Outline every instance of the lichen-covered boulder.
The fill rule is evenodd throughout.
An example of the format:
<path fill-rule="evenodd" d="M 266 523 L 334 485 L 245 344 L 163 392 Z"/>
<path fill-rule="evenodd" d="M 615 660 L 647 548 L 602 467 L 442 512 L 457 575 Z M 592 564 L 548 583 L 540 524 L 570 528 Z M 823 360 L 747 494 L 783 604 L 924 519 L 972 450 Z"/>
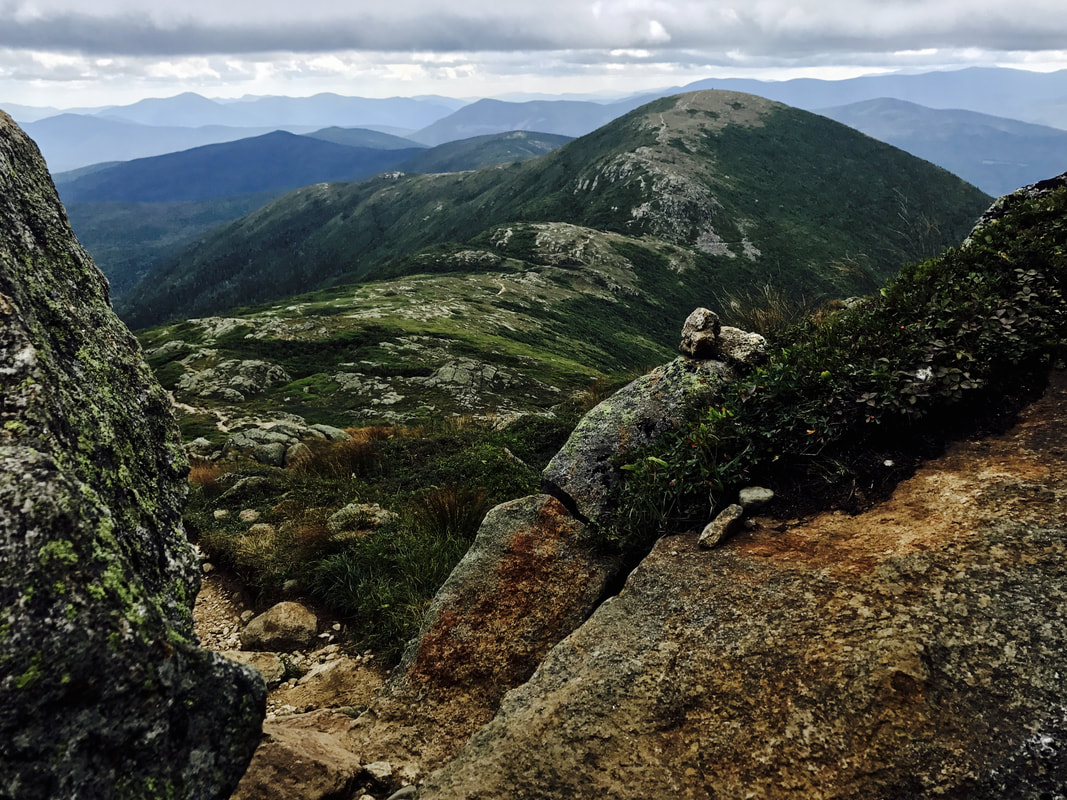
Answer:
<path fill-rule="evenodd" d="M 366 761 L 414 756 L 423 767 L 437 766 L 452 755 L 473 732 L 492 717 L 504 695 L 527 680 L 550 649 L 589 616 L 620 567 L 622 557 L 599 552 L 588 538 L 586 527 L 552 496 L 537 494 L 498 505 L 487 514 L 468 553 L 438 591 L 387 688 L 360 721 L 354 747 Z"/>
<path fill-rule="evenodd" d="M 542 476 L 546 491 L 561 499 L 586 521 L 598 524 L 609 510 L 612 494 L 621 484 L 622 476 L 619 462 L 632 452 L 651 444 L 668 431 L 678 428 L 688 414 L 712 402 L 720 394 L 723 384 L 733 378 L 733 370 L 723 363 L 681 357 L 655 369 L 634 381 L 591 410 L 579 423 L 559 453 L 550 461 Z"/>
<path fill-rule="evenodd" d="M 28 800 L 51 798 L 226 798 L 237 783 L 258 741 L 264 706 L 263 683 L 251 671 L 197 647 L 191 610 L 199 584 L 196 559 L 181 527 L 180 514 L 186 491 L 184 454 L 167 399 L 142 358 L 136 340 L 111 312 L 106 281 L 74 238 L 39 151 L 8 117 L 0 112 L 0 797 Z"/>
<path fill-rule="evenodd" d="M 598 552 L 585 533 L 585 526 L 570 514 L 558 500 L 541 494 L 498 505 L 487 514 L 470 549 L 432 600 L 419 635 L 413 640 L 402 664 L 403 682 L 418 687 L 460 686 L 469 694 L 488 695 L 494 702 L 529 676 L 549 649 L 585 619 L 600 598 L 621 559 Z"/>
<path fill-rule="evenodd" d="M 1067 399 L 1067 377 L 1060 376 L 1055 397 L 1047 397 L 1006 436 L 954 445 L 939 461 L 922 467 L 887 501 L 858 516 L 828 512 L 790 525 L 757 527 L 705 552 L 691 535 L 664 537 L 628 578 L 622 590 L 546 656 L 529 682 L 506 695 L 494 720 L 475 734 L 452 762 L 420 787 L 419 800 L 626 798 L 870 799 L 1041 800 L 1063 796 L 1067 778 L 1067 627 L 1062 623 L 1067 596 L 1067 433 L 1062 422 Z"/>

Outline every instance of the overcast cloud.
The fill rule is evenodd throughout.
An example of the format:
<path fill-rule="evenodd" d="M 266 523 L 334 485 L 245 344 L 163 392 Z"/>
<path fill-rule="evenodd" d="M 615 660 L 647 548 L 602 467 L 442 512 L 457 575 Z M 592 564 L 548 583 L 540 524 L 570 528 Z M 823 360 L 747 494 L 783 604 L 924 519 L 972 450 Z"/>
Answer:
<path fill-rule="evenodd" d="M 188 90 L 231 96 L 247 93 L 309 94 L 325 90 L 377 96 L 434 92 L 459 96 L 496 94 L 509 91 L 625 91 L 680 83 L 715 75 L 786 77 L 799 74 L 833 77 L 877 70 L 1001 64 L 1045 69 L 1067 68 L 1067 17 L 1061 0 L 853 0 L 846 4 L 814 0 L 593 0 L 453 1 L 413 0 L 368 3 L 325 0 L 189 0 L 169 10 L 150 0 L 0 0 L 0 101 L 42 105 L 118 102 Z"/>

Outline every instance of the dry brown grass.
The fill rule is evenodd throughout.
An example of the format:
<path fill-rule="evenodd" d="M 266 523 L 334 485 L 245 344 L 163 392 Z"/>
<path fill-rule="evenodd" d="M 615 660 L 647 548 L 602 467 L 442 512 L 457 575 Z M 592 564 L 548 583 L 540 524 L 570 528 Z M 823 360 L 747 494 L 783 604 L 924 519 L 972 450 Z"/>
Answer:
<path fill-rule="evenodd" d="M 453 485 L 448 485 L 430 490 L 412 503 L 412 512 L 417 524 L 424 530 L 436 536 L 457 535 L 463 537 L 473 536 L 489 508 L 486 491 L 479 489 L 474 489 Z"/>
<path fill-rule="evenodd" d="M 406 429 L 400 426 L 390 426 L 376 425 L 357 428 L 346 428 L 345 432 L 355 441 L 369 444 L 391 438 L 402 438 Z"/>
<path fill-rule="evenodd" d="M 314 441 L 304 442 L 308 450 L 290 466 L 294 471 L 321 477 L 346 478 L 351 476 L 366 477 L 373 475 L 377 471 L 379 464 L 379 455 L 372 441 L 357 439 L 353 439 L 344 442 Z"/>
<path fill-rule="evenodd" d="M 190 464 L 190 471 L 188 477 L 189 483 L 205 487 L 209 487 L 214 486 L 218 478 L 232 468 L 222 464 L 198 459 L 193 459 Z"/>
<path fill-rule="evenodd" d="M 819 303 L 813 298 L 792 295 L 777 285 L 769 283 L 761 286 L 725 293 L 718 298 L 722 308 L 723 322 L 746 331 L 758 333 L 773 343 L 779 341 L 786 332 L 809 317 Z"/>

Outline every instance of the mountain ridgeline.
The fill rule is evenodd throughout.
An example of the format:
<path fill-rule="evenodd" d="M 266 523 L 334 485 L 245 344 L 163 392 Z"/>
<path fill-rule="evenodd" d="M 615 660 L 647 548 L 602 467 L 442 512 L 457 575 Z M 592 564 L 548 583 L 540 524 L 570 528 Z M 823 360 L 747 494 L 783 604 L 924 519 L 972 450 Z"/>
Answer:
<path fill-rule="evenodd" d="M 709 90 L 656 100 L 553 152 L 532 161 L 460 174 L 385 176 L 360 183 L 308 186 L 220 229 L 157 268 L 116 307 L 134 328 L 274 300 L 312 290 L 380 277 L 430 272 L 470 272 L 472 263 L 492 264 L 537 253 L 509 224 L 561 221 L 625 237 L 611 246 L 634 265 L 645 300 L 714 304 L 717 288 L 772 281 L 795 293 L 842 295 L 871 288 L 871 281 L 894 273 L 903 262 L 927 255 L 963 236 L 990 198 L 947 172 L 825 118 L 753 96 Z M 686 257 L 668 259 L 658 254 L 665 244 L 683 251 Z M 452 259 L 450 253 L 485 252 L 485 259 Z"/>

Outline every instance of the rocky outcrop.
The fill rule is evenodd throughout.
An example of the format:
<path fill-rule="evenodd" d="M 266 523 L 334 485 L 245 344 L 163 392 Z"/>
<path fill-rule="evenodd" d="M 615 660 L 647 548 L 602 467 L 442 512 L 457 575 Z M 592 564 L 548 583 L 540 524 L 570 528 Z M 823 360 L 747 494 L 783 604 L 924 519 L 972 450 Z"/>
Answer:
<path fill-rule="evenodd" d="M 184 454 L 168 400 L 143 361 L 135 339 L 110 311 L 106 281 L 72 235 L 46 168 L 36 148 L 5 114 L 0 114 L 0 554 L 0 796 L 28 800 L 64 797 L 146 797 L 225 798 L 232 791 L 257 743 L 264 709 L 264 685 L 254 673 L 197 647 L 190 612 L 199 585 L 197 563 L 181 527 L 180 512 L 186 491 Z"/>
<path fill-rule="evenodd" d="M 683 357 L 655 369 L 634 381 L 590 411 L 580 422 L 560 452 L 550 461 L 542 476 L 547 491 L 560 499 L 584 521 L 599 523 L 610 509 L 612 494 L 622 483 L 621 461 L 629 453 L 650 445 L 667 432 L 679 427 L 691 410 L 713 401 L 727 381 L 734 377 L 733 369 L 720 362 L 699 360 Z"/>
<path fill-rule="evenodd" d="M 231 402 L 243 402 L 247 397 L 260 394 L 271 388 L 287 384 L 293 379 L 280 365 L 260 360 L 243 360 L 229 359 L 197 372 L 187 372 L 179 378 L 176 388 L 191 395 L 204 398 L 216 397 Z M 184 343 L 171 341 L 170 346 Z M 161 355 L 162 347 L 153 352 Z"/>
<path fill-rule="evenodd" d="M 1008 214 L 1021 203 L 1029 199 L 1041 197 L 1067 185 L 1067 171 L 1058 176 L 1051 178 L 1023 187 L 1009 194 L 1000 197 L 982 214 L 964 243 L 965 247 L 981 229 L 995 222 Z"/>
<path fill-rule="evenodd" d="M 787 525 L 768 520 L 710 552 L 698 549 L 693 535 L 665 537 L 631 575 L 619 595 L 601 605 L 586 623 L 551 651 L 528 683 L 507 695 L 495 720 L 478 732 L 450 765 L 425 781 L 420 800 L 493 798 L 654 797 L 869 798 L 930 797 L 1034 800 L 1061 795 L 1067 780 L 1067 630 L 1061 620 L 1067 597 L 1067 436 L 1061 423 L 1067 400 L 1067 377 L 1059 374 L 1049 395 L 1027 411 L 1022 423 L 1002 437 L 954 445 L 943 458 L 922 468 L 887 501 L 861 516 L 829 513 Z"/>
<path fill-rule="evenodd" d="M 492 717 L 505 693 L 527 680 L 550 649 L 589 615 L 619 567 L 620 558 L 598 553 L 586 534 L 586 527 L 549 495 L 525 497 L 496 507 L 488 513 L 469 551 L 434 597 L 418 635 L 412 640 L 385 693 L 379 697 L 354 731 L 355 747 L 365 762 L 401 758 L 415 760 L 422 768 L 438 766 L 453 755 L 469 736 Z"/>

